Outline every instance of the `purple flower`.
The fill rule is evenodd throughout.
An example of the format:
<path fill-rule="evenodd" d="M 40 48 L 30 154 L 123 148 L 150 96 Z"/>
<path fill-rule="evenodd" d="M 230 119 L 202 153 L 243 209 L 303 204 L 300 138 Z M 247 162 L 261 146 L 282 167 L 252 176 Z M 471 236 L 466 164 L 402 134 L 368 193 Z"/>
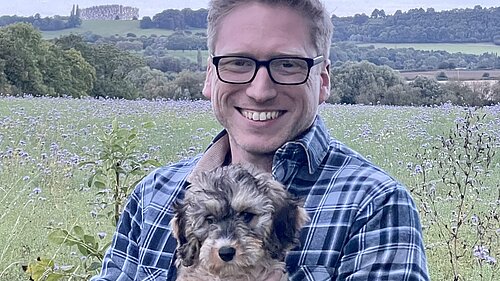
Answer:
<path fill-rule="evenodd" d="M 97 234 L 100 239 L 104 239 L 106 237 L 107 233 L 105 232 L 98 232 Z"/>
<path fill-rule="evenodd" d="M 422 173 L 422 167 L 419 165 L 415 165 L 414 172 L 415 174 L 419 174 Z"/>
<path fill-rule="evenodd" d="M 496 264 L 496 262 L 497 262 L 495 258 L 489 255 L 489 250 L 485 247 L 481 245 L 476 245 L 473 250 L 473 255 L 481 261 L 484 261 L 489 264 Z"/>

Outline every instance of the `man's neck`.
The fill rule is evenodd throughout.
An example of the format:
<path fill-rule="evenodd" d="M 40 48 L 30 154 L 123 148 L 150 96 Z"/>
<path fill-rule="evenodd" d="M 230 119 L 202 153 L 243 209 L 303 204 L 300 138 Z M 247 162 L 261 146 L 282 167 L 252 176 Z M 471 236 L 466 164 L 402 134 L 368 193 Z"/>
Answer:
<path fill-rule="evenodd" d="M 239 163 L 244 164 L 250 164 L 254 166 L 258 169 L 262 171 L 269 172 L 269 174 L 272 170 L 272 168 L 273 158 L 274 154 L 256 154 L 258 155 L 246 153 L 243 155 L 236 153 L 232 153 L 231 158 L 231 164 L 235 164 Z"/>

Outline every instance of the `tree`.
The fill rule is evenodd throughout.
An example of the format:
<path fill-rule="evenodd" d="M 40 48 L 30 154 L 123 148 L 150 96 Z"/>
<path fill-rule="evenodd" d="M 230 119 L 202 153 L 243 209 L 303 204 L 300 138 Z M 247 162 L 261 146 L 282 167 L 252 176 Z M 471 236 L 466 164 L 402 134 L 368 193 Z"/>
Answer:
<path fill-rule="evenodd" d="M 184 29 L 186 25 L 185 26 L 184 18 L 181 12 L 181 11 L 173 9 L 167 9 L 160 13 L 153 16 L 153 22 L 155 22 L 158 28 L 168 29 L 172 30 L 179 29 Z"/>
<path fill-rule="evenodd" d="M 410 86 L 417 90 L 418 90 L 419 100 L 419 105 L 433 105 L 438 104 L 442 102 L 442 97 L 445 93 L 441 87 L 439 82 L 434 79 L 429 78 L 421 76 L 418 76 L 414 81 L 410 82 Z"/>
<path fill-rule="evenodd" d="M 37 95 L 42 95 L 51 94 L 48 88 L 43 81 L 43 74 L 40 69 L 44 62 L 45 54 L 44 45 L 40 32 L 34 29 L 31 25 L 24 23 L 17 23 L 0 29 L 0 57 L 4 62 L 4 74 L 7 81 L 11 84 L 16 86 L 20 91 Z"/>
<path fill-rule="evenodd" d="M 370 17 L 375 19 L 379 17 L 379 11 L 378 9 L 374 9 Z"/>
<path fill-rule="evenodd" d="M 63 50 L 54 45 L 49 45 L 49 53 L 50 59 L 48 59 L 44 72 L 44 81 L 47 86 L 53 89 L 55 94 L 59 96 L 66 95 L 77 98 L 89 95 L 93 87 L 96 80 L 96 73 L 94 68 L 82 57 L 80 52 L 74 49 Z"/>
<path fill-rule="evenodd" d="M 32 26 L 24 24 L 16 24 L 0 30 L 0 57 L 3 67 L 3 76 L 0 80 L 4 80 L 3 84 L 8 84 L 13 86 L 25 93 L 29 93 L 35 95 L 44 95 L 57 96 L 66 95 L 77 97 L 88 95 L 93 87 L 95 79 L 95 70 L 82 56 L 80 52 L 73 49 L 64 50 L 59 46 L 51 42 L 42 40 L 40 32 L 34 29 Z"/>
<path fill-rule="evenodd" d="M 87 54 L 86 60 L 96 69 L 96 75 L 98 78 L 91 93 L 92 96 L 115 97 L 129 99 L 134 99 L 138 97 L 138 89 L 125 79 L 129 72 L 137 68 L 145 65 L 142 59 L 125 51 L 120 50 L 114 46 L 107 44 L 92 46 L 92 50 L 90 54 Z"/>
<path fill-rule="evenodd" d="M 156 26 L 155 24 L 149 16 L 144 16 L 140 21 L 140 28 L 145 29 L 155 28 Z"/>
<path fill-rule="evenodd" d="M 357 63 L 351 62 L 346 63 L 340 67 L 333 68 L 331 78 L 332 92 L 336 93 L 340 98 L 341 103 L 355 104 L 358 103 L 370 103 L 374 104 L 382 101 L 388 89 L 397 85 L 404 84 L 402 77 L 397 73 L 388 67 L 384 66 L 377 66 L 366 61 Z"/>
<path fill-rule="evenodd" d="M 174 81 L 174 83 L 177 87 L 177 89 L 172 97 L 172 98 L 177 99 L 181 99 L 185 98 L 190 99 L 203 99 L 202 91 L 204 79 L 204 74 L 200 72 L 193 72 L 185 70 L 180 72 L 177 77 Z"/>

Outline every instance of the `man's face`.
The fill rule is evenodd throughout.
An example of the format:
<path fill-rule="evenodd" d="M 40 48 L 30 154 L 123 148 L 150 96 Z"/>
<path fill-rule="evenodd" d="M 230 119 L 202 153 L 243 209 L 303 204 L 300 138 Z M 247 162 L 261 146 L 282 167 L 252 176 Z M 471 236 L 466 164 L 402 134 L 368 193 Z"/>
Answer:
<path fill-rule="evenodd" d="M 265 67 L 260 68 L 252 82 L 240 85 L 224 83 L 218 79 L 215 67 L 210 59 L 203 94 L 210 99 L 217 119 L 228 130 L 233 159 L 237 158 L 242 159 L 272 154 L 284 143 L 295 138 L 312 124 L 317 112 L 318 105 L 327 99 L 329 91 L 329 77 L 327 69 L 328 62 L 313 66 L 306 83 L 299 85 L 281 85 L 273 83 Z M 288 8 L 271 6 L 257 3 L 249 3 L 236 8 L 223 18 L 218 28 L 214 51 L 215 56 L 239 55 L 262 60 L 286 56 L 313 58 L 318 55 L 310 38 L 309 23 L 298 13 Z"/>

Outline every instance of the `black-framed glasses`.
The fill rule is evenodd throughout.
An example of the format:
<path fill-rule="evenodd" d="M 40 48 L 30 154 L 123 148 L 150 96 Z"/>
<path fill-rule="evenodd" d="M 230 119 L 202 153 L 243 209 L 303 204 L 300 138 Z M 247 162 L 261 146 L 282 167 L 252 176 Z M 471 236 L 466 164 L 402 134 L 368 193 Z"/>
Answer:
<path fill-rule="evenodd" d="M 225 83 L 236 84 L 243 84 L 250 83 L 255 77 L 258 70 L 261 66 L 265 66 L 272 81 L 277 84 L 286 85 L 297 85 L 305 83 L 308 79 L 311 68 L 316 65 L 324 61 L 324 57 L 321 55 L 314 58 L 290 57 L 279 57 L 264 61 L 260 61 L 253 58 L 242 56 L 212 56 L 212 61 L 216 68 L 218 78 Z"/>

